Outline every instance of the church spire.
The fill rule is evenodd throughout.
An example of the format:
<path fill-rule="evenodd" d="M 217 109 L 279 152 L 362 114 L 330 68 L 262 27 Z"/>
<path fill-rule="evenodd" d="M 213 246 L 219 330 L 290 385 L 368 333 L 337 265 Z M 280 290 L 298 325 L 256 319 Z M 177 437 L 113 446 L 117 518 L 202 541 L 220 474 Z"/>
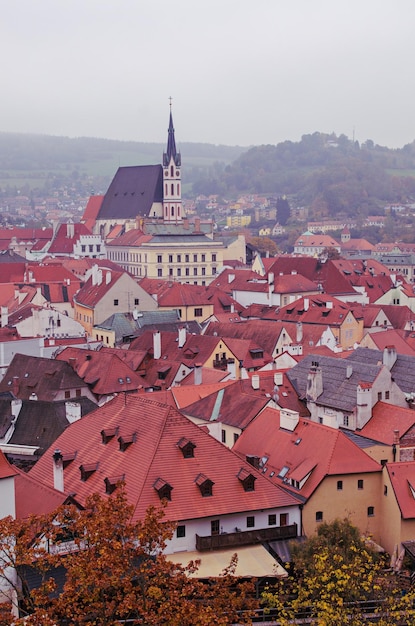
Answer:
<path fill-rule="evenodd" d="M 181 156 L 179 152 L 177 152 L 176 147 L 174 130 L 172 114 L 172 99 L 170 96 L 170 115 L 168 133 L 167 149 L 163 156 L 163 166 L 168 166 L 172 158 L 176 166 L 181 166 Z"/>

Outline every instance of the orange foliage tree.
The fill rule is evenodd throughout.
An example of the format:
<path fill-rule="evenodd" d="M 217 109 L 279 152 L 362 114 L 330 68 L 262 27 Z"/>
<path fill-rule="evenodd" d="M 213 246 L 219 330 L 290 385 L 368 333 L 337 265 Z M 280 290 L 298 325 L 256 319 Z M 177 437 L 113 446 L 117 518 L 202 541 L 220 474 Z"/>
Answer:
<path fill-rule="evenodd" d="M 113 625 L 127 619 L 132 624 L 176 626 L 202 626 L 250 623 L 250 613 L 255 602 L 252 598 L 253 583 L 239 582 L 234 575 L 237 562 L 236 555 L 221 575 L 207 584 L 192 576 L 197 570 L 197 561 L 182 565 L 173 564 L 163 550 L 174 532 L 175 524 L 165 520 L 164 509 L 148 508 L 144 520 L 132 521 L 133 508 L 128 504 L 124 487 L 120 486 L 109 498 L 92 495 L 81 510 L 72 505 L 62 507 L 53 515 L 22 521 L 6 518 L 0 521 L 0 581 L 7 582 L 19 604 L 20 618 L 3 619 L 3 624 L 23 624 L 27 626 L 55 624 L 72 626 Z M 37 575 L 36 589 L 28 587 L 29 573 L 31 580 Z M 59 587 L 59 575 L 64 570 L 63 584 Z"/>

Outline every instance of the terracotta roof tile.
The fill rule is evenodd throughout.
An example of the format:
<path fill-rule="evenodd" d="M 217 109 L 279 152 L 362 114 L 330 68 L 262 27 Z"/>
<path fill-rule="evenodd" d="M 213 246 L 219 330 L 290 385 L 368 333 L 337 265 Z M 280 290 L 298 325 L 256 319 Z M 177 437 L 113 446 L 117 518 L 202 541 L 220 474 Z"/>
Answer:
<path fill-rule="evenodd" d="M 285 485 L 288 489 L 290 479 L 300 481 L 310 474 L 304 485 L 296 491 L 306 498 L 310 497 L 327 475 L 341 475 L 382 471 L 380 465 L 351 441 L 339 430 L 317 424 L 307 419 L 300 419 L 294 431 L 287 430 L 280 427 L 280 411 L 268 407 L 252 421 L 238 439 L 233 448 L 240 456 L 252 455 L 266 459 L 264 465 L 267 469 L 267 476 L 274 472 L 272 479 L 276 484 Z M 287 471 L 282 471 L 285 466 Z"/>
<path fill-rule="evenodd" d="M 167 504 L 166 513 L 167 519 L 178 520 L 194 519 L 216 515 L 275 507 L 295 505 L 297 500 L 282 489 L 276 490 L 273 484 L 227 448 L 193 424 L 175 409 L 155 401 L 145 395 L 127 396 L 127 404 L 119 397 L 70 426 L 53 445 L 63 452 L 76 450 L 76 459 L 66 467 L 64 477 L 65 491 L 76 494 L 76 500 L 82 504 L 90 493 L 105 493 L 105 478 L 121 475 L 125 476 L 128 501 L 134 506 L 134 518 L 141 518 L 149 505 L 159 506 L 161 500 L 153 485 L 161 478 L 172 486 L 172 500 Z M 52 448 L 39 461 L 30 472 L 32 478 L 53 486 Z M 246 492 L 237 477 L 240 468 L 246 468 L 257 477 L 254 491 Z M 214 483 L 212 497 L 203 497 L 194 481 L 202 473 Z M 194 444 L 194 457 L 185 458 L 177 443 L 184 437 Z M 106 444 L 102 443 L 101 430 L 115 427 L 119 427 L 119 437 L 114 437 Z M 98 468 L 85 480 L 81 479 L 80 465 L 98 462 Z M 135 440 L 124 452 L 120 451 L 119 438 L 131 435 L 135 433 Z"/>

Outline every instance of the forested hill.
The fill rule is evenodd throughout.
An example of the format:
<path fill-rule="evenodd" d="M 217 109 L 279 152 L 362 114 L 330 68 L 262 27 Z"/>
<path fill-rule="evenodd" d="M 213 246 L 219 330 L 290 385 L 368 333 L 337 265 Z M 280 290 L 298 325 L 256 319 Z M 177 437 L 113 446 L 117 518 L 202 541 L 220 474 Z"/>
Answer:
<path fill-rule="evenodd" d="M 415 143 L 409 144 L 400 149 L 390 149 L 376 145 L 370 140 L 361 145 L 357 142 L 350 141 L 347 137 L 315 133 L 311 135 L 304 135 L 299 142 L 286 141 L 279 144 L 254 147 L 242 154 L 232 163 L 219 169 L 216 163 L 216 171 L 205 172 L 205 176 L 193 184 L 193 192 L 207 194 L 216 193 L 226 196 L 233 196 L 241 191 L 261 194 L 294 195 L 297 203 L 312 206 L 315 213 L 328 210 L 332 215 L 342 212 L 347 214 L 368 213 L 388 203 L 415 201 Z"/>
<path fill-rule="evenodd" d="M 415 141 L 398 150 L 379 146 L 370 141 L 360 144 L 343 136 L 316 133 L 304 135 L 299 142 L 285 141 L 276 145 L 267 145 L 249 148 L 199 143 L 177 143 L 182 156 L 183 195 L 189 197 L 216 194 L 233 199 L 243 193 L 291 196 L 297 204 L 312 207 L 314 214 L 369 214 L 389 203 L 415 201 Z M 160 163 L 166 144 L 121 141 L 89 138 L 73 138 L 0 132 L 0 193 L 8 195 L 33 190 L 47 191 L 74 181 L 85 190 L 94 189 L 95 193 L 104 193 L 119 166 L 138 165 Z"/>

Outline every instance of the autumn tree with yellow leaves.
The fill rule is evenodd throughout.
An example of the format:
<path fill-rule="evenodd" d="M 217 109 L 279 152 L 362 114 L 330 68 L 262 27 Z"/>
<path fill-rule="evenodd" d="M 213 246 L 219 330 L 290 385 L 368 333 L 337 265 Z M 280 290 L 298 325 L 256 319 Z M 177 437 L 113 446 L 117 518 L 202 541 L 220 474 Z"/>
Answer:
<path fill-rule="evenodd" d="M 414 614 L 412 609 L 414 598 L 413 593 L 402 594 L 396 575 L 386 569 L 384 558 L 369 549 L 357 528 L 353 527 L 348 520 L 336 520 L 330 524 L 321 524 L 317 534 L 294 548 L 292 575 L 264 593 L 263 600 L 266 610 L 271 608 L 277 611 L 279 625 L 285 626 L 301 619 L 314 626 L 359 626 L 370 623 L 386 626 L 393 624 L 413 624 Z"/>

